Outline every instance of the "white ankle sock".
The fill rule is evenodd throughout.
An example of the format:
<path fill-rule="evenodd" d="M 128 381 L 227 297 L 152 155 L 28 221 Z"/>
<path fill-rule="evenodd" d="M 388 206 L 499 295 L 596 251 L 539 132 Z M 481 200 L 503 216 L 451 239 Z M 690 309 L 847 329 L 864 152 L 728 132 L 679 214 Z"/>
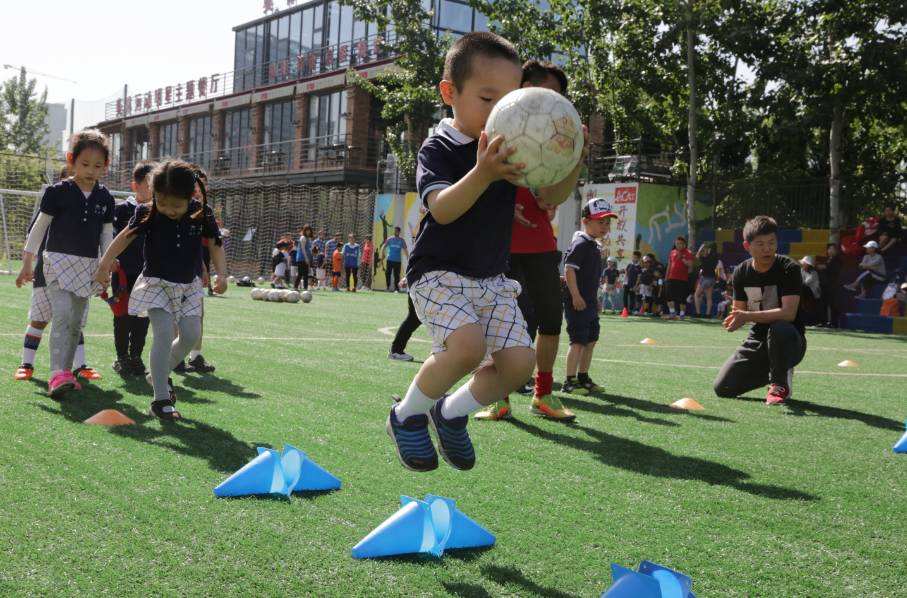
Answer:
<path fill-rule="evenodd" d="M 413 415 L 427 414 L 436 401 L 436 400 L 424 394 L 418 387 L 415 380 L 413 380 L 402 402 L 396 405 L 395 412 L 398 420 L 401 422 Z"/>
<path fill-rule="evenodd" d="M 43 335 L 43 329 L 38 329 L 29 325 L 26 330 L 22 356 L 22 363 L 34 365 L 36 352 L 38 348 Z"/>
<path fill-rule="evenodd" d="M 466 416 L 484 407 L 475 398 L 469 389 L 469 383 L 467 382 L 445 400 L 440 412 L 444 418 L 449 419 Z"/>
<path fill-rule="evenodd" d="M 84 337 L 80 334 L 80 341 L 76 348 L 74 353 L 73 364 L 73 369 L 76 369 L 86 365 L 85 349 L 84 342 Z"/>

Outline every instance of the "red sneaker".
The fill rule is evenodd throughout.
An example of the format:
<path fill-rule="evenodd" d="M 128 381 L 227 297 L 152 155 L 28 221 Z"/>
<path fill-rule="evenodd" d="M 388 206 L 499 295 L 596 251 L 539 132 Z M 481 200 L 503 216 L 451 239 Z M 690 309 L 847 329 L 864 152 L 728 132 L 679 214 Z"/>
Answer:
<path fill-rule="evenodd" d="M 766 405 L 775 405 L 782 404 L 790 395 L 790 389 L 773 383 L 770 387 L 765 400 Z"/>

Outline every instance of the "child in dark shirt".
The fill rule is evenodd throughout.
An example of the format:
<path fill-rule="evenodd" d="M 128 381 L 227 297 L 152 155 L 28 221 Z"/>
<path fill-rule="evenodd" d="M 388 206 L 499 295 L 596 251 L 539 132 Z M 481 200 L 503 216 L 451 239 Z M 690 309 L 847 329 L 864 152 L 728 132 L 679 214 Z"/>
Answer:
<path fill-rule="evenodd" d="M 433 354 L 425 360 L 402 401 L 391 409 L 385 425 L 403 465 L 411 470 L 426 471 L 437 468 L 437 453 L 428 432 L 429 424 L 436 432 L 442 457 L 456 469 L 472 469 L 476 458 L 467 430 L 468 415 L 516 390 L 530 377 L 536 358 L 517 300 L 519 284 L 504 276 L 508 263 L 516 190 L 512 182 L 519 180 L 523 165 L 506 162 L 512 151 L 504 148 L 502 136 L 489 140 L 483 129 L 491 109 L 500 98 L 519 87 L 522 79 L 521 61 L 513 45 L 493 33 L 478 32 L 465 35 L 452 45 L 445 58 L 444 76 L 439 86 L 443 101 L 453 109 L 453 118 L 443 120 L 422 146 L 417 157 L 417 190 L 426 209 L 405 276 L 416 312 L 433 339 Z M 537 197 L 551 206 L 559 205 L 572 193 L 581 169 L 580 164 L 559 184 L 538 190 Z M 467 382 L 448 396 L 444 394 L 461 378 L 475 372 Z"/>

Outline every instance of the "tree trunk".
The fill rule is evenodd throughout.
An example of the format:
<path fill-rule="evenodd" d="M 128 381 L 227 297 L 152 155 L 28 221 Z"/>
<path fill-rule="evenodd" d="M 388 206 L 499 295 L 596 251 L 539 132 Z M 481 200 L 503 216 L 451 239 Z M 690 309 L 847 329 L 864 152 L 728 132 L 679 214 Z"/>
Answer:
<path fill-rule="evenodd" d="M 840 173 L 841 151 L 841 140 L 844 122 L 843 110 L 841 106 L 840 100 L 836 100 L 833 109 L 833 115 L 829 138 L 829 163 L 830 169 L 829 192 L 829 217 L 830 241 L 835 243 L 839 242 L 840 231 L 843 225 L 841 210 L 841 188 Z"/>
<path fill-rule="evenodd" d="M 688 83 L 689 91 L 688 116 L 689 172 L 687 189 L 686 212 L 688 223 L 688 246 L 694 248 L 696 233 L 695 226 L 695 200 L 697 176 L 698 149 L 697 136 L 697 105 L 695 67 L 695 61 L 696 27 L 694 17 L 693 0 L 688 0 L 687 7 L 687 21 L 686 36 Z"/>

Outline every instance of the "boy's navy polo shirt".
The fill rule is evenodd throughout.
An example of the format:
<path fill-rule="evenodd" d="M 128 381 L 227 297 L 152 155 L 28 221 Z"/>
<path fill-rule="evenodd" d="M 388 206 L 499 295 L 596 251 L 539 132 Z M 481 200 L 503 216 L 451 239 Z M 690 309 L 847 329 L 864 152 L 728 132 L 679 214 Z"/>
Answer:
<path fill-rule="evenodd" d="M 144 244 L 144 232 L 138 232 L 137 236 L 117 259 L 126 274 L 127 278 L 136 278 L 142 271 L 144 264 L 143 248 Z M 137 208 L 137 202 L 131 197 L 126 201 L 116 205 L 114 212 L 114 235 L 119 234 L 130 222 Z"/>
<path fill-rule="evenodd" d="M 101 233 L 104 225 L 113 222 L 115 201 L 104 185 L 96 184 L 88 198 L 72 179 L 66 179 L 47 188 L 41 200 L 40 211 L 53 217 L 48 230 L 46 251 L 90 258 L 98 258 Z"/>
<path fill-rule="evenodd" d="M 597 305 L 598 295 L 598 288 L 602 275 L 601 248 L 595 240 L 584 232 L 576 232 L 564 258 L 565 268 L 570 268 L 574 270 L 577 280 L 577 284 L 580 294 L 589 307 Z M 567 301 L 568 308 L 572 309 L 572 303 Z"/>
<path fill-rule="evenodd" d="M 202 217 L 194 221 L 191 216 L 201 208 L 202 203 L 192 199 L 185 214 L 178 220 L 173 220 L 163 214 L 157 213 L 151 222 L 141 224 L 151 208 L 149 204 L 139 205 L 127 226 L 133 230 L 138 229 L 139 234 L 144 233 L 143 253 L 145 262 L 142 274 L 146 277 L 160 278 L 169 282 L 186 284 L 192 282 L 201 270 L 201 237 L 214 238 L 217 245 L 222 244 L 219 229 L 210 206 L 206 206 Z"/>
<path fill-rule="evenodd" d="M 449 224 L 439 224 L 428 210 L 420 225 L 420 230 L 409 260 L 406 276 L 409 286 L 413 285 L 427 272 L 438 270 L 448 271 L 474 278 L 486 278 L 502 274 L 508 270 L 513 217 L 517 187 L 508 182 L 500 180 L 491 184 L 465 213 Z M 426 209 L 428 194 L 451 186 L 466 176 L 476 165 L 478 141 L 468 137 L 453 127 L 451 119 L 443 119 L 436 132 L 424 142 L 419 152 L 416 176 L 418 193 Z"/>

